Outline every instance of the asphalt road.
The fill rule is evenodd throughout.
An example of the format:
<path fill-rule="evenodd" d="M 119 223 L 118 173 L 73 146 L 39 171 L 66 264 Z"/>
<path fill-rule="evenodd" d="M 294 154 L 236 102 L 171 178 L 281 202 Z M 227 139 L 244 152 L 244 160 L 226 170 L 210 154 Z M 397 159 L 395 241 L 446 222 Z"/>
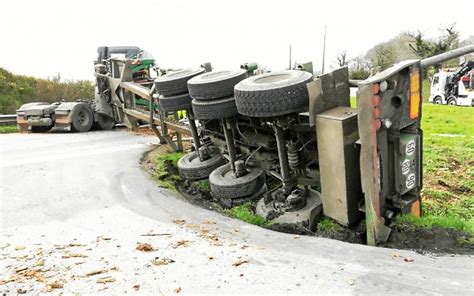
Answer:
<path fill-rule="evenodd" d="M 161 293 L 165 294 L 218 293 L 242 293 L 273 294 L 277 293 L 346 294 L 474 294 L 474 262 L 472 257 L 421 255 L 413 252 L 363 246 L 314 237 L 297 236 L 274 232 L 244 223 L 192 205 L 181 199 L 174 193 L 158 187 L 139 167 L 140 157 L 156 142 L 155 138 L 132 134 L 122 131 L 92 132 L 81 134 L 15 134 L 1 135 L 0 260 L 0 293 L 34 292 L 95 293 Z M 135 248 L 147 242 L 154 250 L 146 253 Z"/>

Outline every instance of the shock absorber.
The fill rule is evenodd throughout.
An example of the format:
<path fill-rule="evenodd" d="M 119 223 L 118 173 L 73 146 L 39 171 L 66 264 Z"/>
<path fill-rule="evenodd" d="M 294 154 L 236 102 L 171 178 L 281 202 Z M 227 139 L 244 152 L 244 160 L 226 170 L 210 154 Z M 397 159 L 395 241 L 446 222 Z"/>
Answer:
<path fill-rule="evenodd" d="M 294 142 L 290 141 L 286 146 L 287 146 L 287 154 L 288 162 L 290 169 L 294 170 L 295 171 L 299 169 L 301 164 L 300 155 L 299 157 L 299 152 L 300 146 L 299 148 L 298 142 Z"/>

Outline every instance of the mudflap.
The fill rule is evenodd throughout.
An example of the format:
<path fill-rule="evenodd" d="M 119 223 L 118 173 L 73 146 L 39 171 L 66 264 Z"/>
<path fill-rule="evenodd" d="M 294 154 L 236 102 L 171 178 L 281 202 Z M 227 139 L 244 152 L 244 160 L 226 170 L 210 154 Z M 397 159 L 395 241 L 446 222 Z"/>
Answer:
<path fill-rule="evenodd" d="M 56 114 L 54 129 L 57 131 L 64 131 L 68 132 L 71 131 L 70 116 L 68 112 L 67 115 L 60 115 Z"/>
<path fill-rule="evenodd" d="M 359 133 L 361 145 L 360 162 L 361 179 L 362 189 L 364 193 L 367 234 L 367 243 L 370 245 L 375 245 L 379 242 L 383 242 L 387 241 L 391 231 L 390 227 L 385 226 L 385 221 L 381 214 L 380 191 L 379 159 L 377 149 L 377 127 L 374 119 L 372 110 L 374 109 L 371 99 L 373 91 L 371 85 L 365 85 L 359 88 L 358 99 L 358 119 Z"/>

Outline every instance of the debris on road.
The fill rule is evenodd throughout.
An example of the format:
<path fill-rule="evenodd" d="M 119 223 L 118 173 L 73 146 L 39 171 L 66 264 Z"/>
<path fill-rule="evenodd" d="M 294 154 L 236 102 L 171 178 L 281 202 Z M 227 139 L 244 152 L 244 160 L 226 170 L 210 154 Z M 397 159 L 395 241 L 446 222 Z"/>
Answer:
<path fill-rule="evenodd" d="M 152 260 L 151 261 L 152 264 L 156 266 L 160 266 L 167 265 L 171 263 L 174 263 L 175 261 L 169 258 L 161 258 L 157 257 Z"/>
<path fill-rule="evenodd" d="M 172 236 L 172 234 L 170 233 L 154 233 L 154 232 L 150 230 L 149 232 L 145 234 L 141 234 L 140 236 Z"/>
<path fill-rule="evenodd" d="M 138 250 L 144 252 L 152 252 L 157 250 L 153 248 L 150 244 L 146 243 L 138 243 L 137 247 L 135 248 Z"/>
<path fill-rule="evenodd" d="M 62 259 L 75 258 L 86 258 L 89 256 L 79 253 L 75 253 L 69 252 L 67 253 L 61 257 Z"/>
<path fill-rule="evenodd" d="M 182 246 L 183 247 L 188 247 L 189 245 L 188 246 L 189 241 L 187 240 L 181 240 L 177 241 L 173 247 L 173 248 L 177 248 Z"/>
<path fill-rule="evenodd" d="M 173 223 L 180 225 L 182 225 L 186 224 L 186 220 L 182 219 L 177 219 L 173 220 Z"/>
<path fill-rule="evenodd" d="M 97 279 L 96 283 L 106 284 L 107 283 L 115 282 L 115 278 L 108 276 L 109 277 L 105 277 L 99 278 Z"/>
<path fill-rule="evenodd" d="M 65 286 L 64 285 L 62 282 L 58 281 L 54 281 L 54 282 L 48 284 L 45 291 L 50 292 L 55 289 L 61 289 Z"/>
<path fill-rule="evenodd" d="M 249 263 L 249 260 L 247 259 L 241 259 L 233 263 L 233 266 L 237 267 L 243 264 L 248 263 Z"/>
<path fill-rule="evenodd" d="M 82 277 L 88 277 L 100 274 L 106 273 L 110 270 L 104 269 L 100 270 L 95 270 L 87 273 Z"/>

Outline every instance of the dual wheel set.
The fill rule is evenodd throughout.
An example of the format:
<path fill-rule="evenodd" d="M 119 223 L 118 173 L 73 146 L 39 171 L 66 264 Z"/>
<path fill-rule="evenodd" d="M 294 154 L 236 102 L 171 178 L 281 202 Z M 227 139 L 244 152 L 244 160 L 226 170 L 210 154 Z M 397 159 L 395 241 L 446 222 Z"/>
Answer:
<path fill-rule="evenodd" d="M 258 196 L 266 191 L 265 176 L 263 169 L 248 166 L 244 160 L 237 157 L 234 139 L 234 133 L 235 117 L 238 113 L 234 96 L 234 86 L 247 77 L 247 72 L 243 70 L 237 71 L 223 71 L 205 72 L 201 70 L 181 70 L 157 78 L 155 82 L 156 89 L 161 95 L 159 99 L 161 107 L 165 112 L 174 112 L 184 110 L 188 111 L 189 123 L 193 138 L 194 151 L 187 154 L 178 161 L 178 167 L 181 178 L 189 180 L 200 180 L 208 178 L 213 196 L 223 205 L 229 207 L 240 204 L 253 197 Z M 217 122 L 222 128 L 226 141 L 225 153 L 218 147 L 206 142 L 198 131 L 195 120 L 198 120 L 203 125 L 211 121 Z M 182 94 L 177 94 L 178 90 Z"/>

